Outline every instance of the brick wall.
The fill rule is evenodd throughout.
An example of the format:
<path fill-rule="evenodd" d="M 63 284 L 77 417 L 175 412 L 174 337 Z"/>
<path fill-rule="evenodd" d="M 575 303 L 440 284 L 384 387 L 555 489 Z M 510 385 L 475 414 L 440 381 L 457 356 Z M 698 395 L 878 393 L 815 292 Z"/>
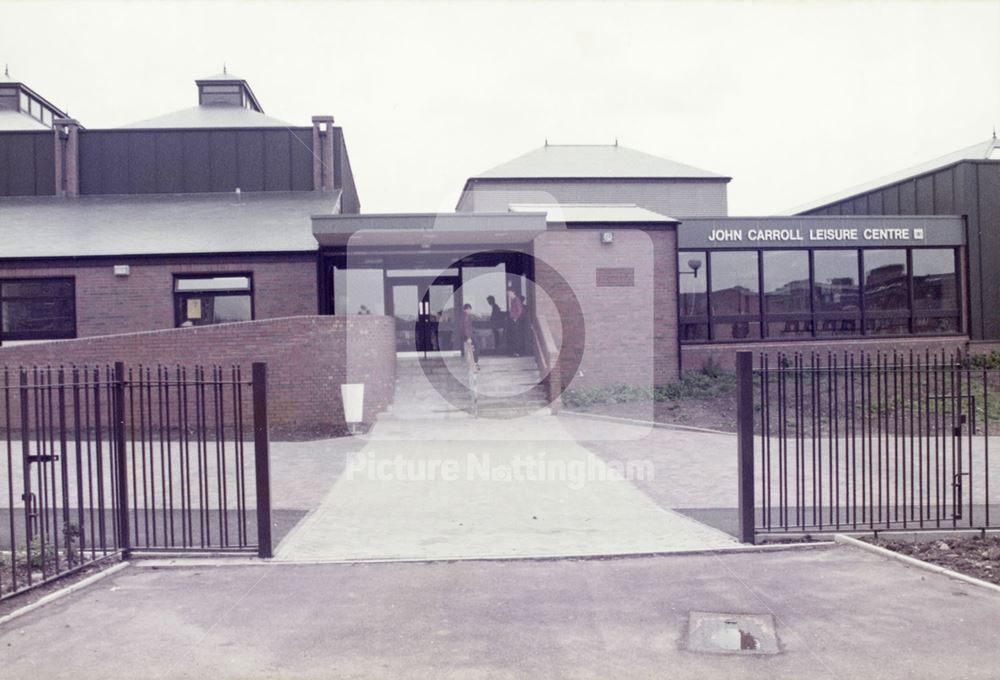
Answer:
<path fill-rule="evenodd" d="M 676 272 L 676 234 L 674 230 L 645 231 L 614 228 L 614 243 L 601 244 L 599 230 L 548 231 L 534 240 L 536 280 L 551 296 L 566 296 L 571 290 L 580 304 L 582 317 L 560 318 L 554 303 L 539 294 L 539 313 L 545 316 L 558 341 L 563 340 L 562 377 L 564 386 L 582 388 L 622 384 L 648 387 L 667 382 L 677 375 Z M 573 359 L 579 359 L 579 368 L 574 374 L 572 370 Z"/>
<path fill-rule="evenodd" d="M 683 371 L 698 371 L 710 363 L 728 371 L 735 371 L 735 352 L 748 350 L 753 352 L 755 364 L 762 353 L 766 353 L 773 361 L 778 354 L 800 352 L 804 353 L 833 351 L 839 353 L 875 352 L 912 351 L 922 353 L 928 350 L 933 352 L 965 350 L 968 344 L 968 338 L 964 336 L 944 337 L 841 340 L 831 341 L 827 340 L 773 343 L 769 342 L 722 344 L 682 345 L 681 350 Z"/>
<path fill-rule="evenodd" d="M 365 422 L 369 422 L 391 402 L 395 383 L 395 356 L 394 319 L 381 316 L 303 316 L 257 321 L 57 341 L 0 348 L 0 368 L 35 365 L 78 365 L 124 361 L 127 367 L 161 364 L 191 366 L 199 364 L 241 365 L 248 377 L 252 361 L 267 361 L 269 378 L 269 414 L 275 437 L 330 434 L 344 430 L 340 385 L 346 382 L 365 382 Z"/>
<path fill-rule="evenodd" d="M 173 274 L 241 272 L 253 274 L 255 319 L 263 319 L 317 314 L 316 254 L 279 256 L 222 256 L 210 258 L 180 257 L 136 260 L 124 257 L 98 261 L 20 265 L 0 264 L 0 278 L 21 277 L 73 276 L 76 284 L 77 338 L 171 328 L 175 326 L 173 284 Z M 128 277 L 114 277 L 113 266 L 117 264 L 129 264 L 131 271 Z"/>

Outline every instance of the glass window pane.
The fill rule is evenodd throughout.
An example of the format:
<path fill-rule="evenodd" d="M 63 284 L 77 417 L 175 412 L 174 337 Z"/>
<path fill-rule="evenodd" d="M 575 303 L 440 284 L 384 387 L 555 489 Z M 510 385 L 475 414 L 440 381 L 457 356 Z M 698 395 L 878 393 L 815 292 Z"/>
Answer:
<path fill-rule="evenodd" d="M 861 328 L 861 322 L 859 317 L 853 316 L 852 317 L 836 318 L 820 318 L 816 320 L 817 336 L 830 336 L 853 335 L 860 334 Z"/>
<path fill-rule="evenodd" d="M 909 334 L 909 322 L 908 318 L 902 317 L 895 317 L 893 318 L 878 318 L 866 320 L 866 334 L 871 335 L 892 335 L 896 336 Z"/>
<path fill-rule="evenodd" d="M 248 321 L 252 319 L 252 304 L 250 295 L 187 295 L 178 297 L 179 314 L 180 326 L 199 326 L 242 321 Z"/>
<path fill-rule="evenodd" d="M 848 311 L 860 313 L 860 302 L 858 280 L 858 254 L 856 250 L 815 250 L 813 254 L 814 260 L 814 295 L 816 311 Z"/>
<path fill-rule="evenodd" d="M 53 333 L 64 334 L 73 332 L 75 323 L 73 301 L 68 298 L 42 298 L 34 300 L 11 300 L 0 302 L 0 329 L 4 334 L 33 333 Z"/>
<path fill-rule="evenodd" d="M 501 327 L 505 322 L 508 299 L 507 292 L 507 278 L 505 264 L 501 263 L 493 267 L 462 267 L 462 295 L 463 303 L 472 304 L 474 319 L 494 322 Z M 496 309 L 490 304 L 489 297 L 493 297 Z"/>
<path fill-rule="evenodd" d="M 922 310 L 955 310 L 959 308 L 957 275 L 955 265 L 955 251 L 951 249 L 913 249 L 912 254 L 914 297 L 914 308 Z"/>
<path fill-rule="evenodd" d="M 712 314 L 717 315 L 754 315 L 759 313 L 759 289 L 757 261 L 757 253 L 752 251 L 713 252 L 711 256 L 711 296 Z"/>
<path fill-rule="evenodd" d="M 695 342 L 708 341 L 708 324 L 680 324 L 680 342 Z"/>
<path fill-rule="evenodd" d="M 772 321 L 767 324 L 768 334 L 768 338 L 788 338 L 812 336 L 812 321 L 806 318 L 777 321 Z"/>
<path fill-rule="evenodd" d="M 957 333 L 959 330 L 959 319 L 956 315 L 955 317 L 929 318 L 922 318 L 918 317 L 914 319 L 914 333 L 924 334 Z"/>
<path fill-rule="evenodd" d="M 175 289 L 177 292 L 200 291 L 239 290 L 250 290 L 250 278 L 245 276 L 219 276 L 217 277 L 183 278 L 177 278 L 175 281 Z"/>
<path fill-rule="evenodd" d="M 66 279 L 40 279 L 29 281 L 12 281 L 0 282 L 0 297 L 6 298 L 67 297 L 73 297 L 73 281 Z"/>
<path fill-rule="evenodd" d="M 810 297 L 808 252 L 790 250 L 786 251 L 763 251 L 764 290 L 765 310 L 768 313 L 785 313 L 806 312 L 810 310 Z"/>
<path fill-rule="evenodd" d="M 678 257 L 679 287 L 679 313 L 681 317 L 690 316 L 702 316 L 707 315 L 707 278 L 705 269 L 706 255 L 704 251 L 696 252 L 679 252 Z"/>
<path fill-rule="evenodd" d="M 714 339 L 718 341 L 756 339 L 760 338 L 760 323 L 753 321 L 740 321 L 742 322 L 724 323 L 718 323 L 714 325 Z"/>
<path fill-rule="evenodd" d="M 907 279 L 906 250 L 901 249 L 884 250 L 864 250 L 864 296 L 865 308 L 867 312 L 907 310 L 909 306 Z"/>
<path fill-rule="evenodd" d="M 247 321 L 251 320 L 251 299 L 249 295 L 244 296 L 214 296 L 213 319 L 214 323 L 221 323 L 243 321 Z"/>
<path fill-rule="evenodd" d="M 374 269 L 347 269 L 334 267 L 334 313 L 338 315 L 357 314 L 364 314 L 385 315 L 385 310 L 383 272 L 382 268 Z"/>

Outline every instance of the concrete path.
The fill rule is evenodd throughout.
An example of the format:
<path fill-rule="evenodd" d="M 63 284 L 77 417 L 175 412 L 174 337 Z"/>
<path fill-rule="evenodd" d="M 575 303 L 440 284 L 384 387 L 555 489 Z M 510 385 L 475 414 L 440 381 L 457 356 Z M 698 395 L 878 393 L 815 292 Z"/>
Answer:
<path fill-rule="evenodd" d="M 412 558 L 418 559 L 615 554 L 714 549 L 736 546 L 734 538 L 656 504 L 628 479 L 656 473 L 640 460 L 609 464 L 576 442 L 556 417 L 542 415 L 505 420 L 384 420 L 377 425 L 361 453 L 353 458 L 319 505 L 279 546 L 276 559 L 287 561 L 321 561 Z"/>
<path fill-rule="evenodd" d="M 272 679 L 295 678 L 498 679 L 629 678 L 794 680 L 996 678 L 1000 662 L 1000 595 L 846 547 L 778 552 L 582 561 L 465 562 L 425 564 L 277 565 L 255 567 L 155 569 L 131 567 L 89 588 L 0 627 L 0 673 L 3 677 L 84 680 L 95 678 L 167 678 Z M 688 623 L 690 611 L 773 615 L 779 648 L 777 655 L 707 654 L 688 649 Z"/>

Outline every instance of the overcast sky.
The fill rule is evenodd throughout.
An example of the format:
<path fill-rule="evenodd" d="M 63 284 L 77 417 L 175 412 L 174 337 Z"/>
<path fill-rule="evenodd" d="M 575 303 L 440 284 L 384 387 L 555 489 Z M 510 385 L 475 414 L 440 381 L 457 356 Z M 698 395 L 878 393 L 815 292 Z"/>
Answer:
<path fill-rule="evenodd" d="M 0 62 L 8 63 L 12 77 L 25 82 L 91 128 L 116 126 L 196 104 L 195 79 L 227 69 L 249 81 L 267 113 L 295 125 L 309 125 L 311 115 L 332 114 L 344 129 L 364 212 L 452 210 L 465 178 L 544 144 L 613 142 L 731 176 L 730 214 L 771 214 L 986 139 L 1000 122 L 1000 0 L 973 2 L 607 2 L 253 2 L 0 2 Z"/>

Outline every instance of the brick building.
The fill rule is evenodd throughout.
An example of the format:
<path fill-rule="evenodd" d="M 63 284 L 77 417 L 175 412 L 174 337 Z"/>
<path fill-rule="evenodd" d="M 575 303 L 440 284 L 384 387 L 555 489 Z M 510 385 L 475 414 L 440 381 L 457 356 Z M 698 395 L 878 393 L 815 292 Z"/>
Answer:
<path fill-rule="evenodd" d="M 353 379 L 376 385 L 367 405 L 367 420 L 391 400 L 396 354 L 455 352 L 459 347 L 461 309 L 470 303 L 481 352 L 537 354 L 551 386 L 663 385 L 682 371 L 731 362 L 736 349 L 783 350 L 816 347 L 954 348 L 1000 341 L 1000 290 L 988 271 L 1000 248 L 1000 166 L 996 140 L 789 217 L 729 217 L 726 192 L 730 177 L 614 145 L 547 145 L 468 179 L 454 214 L 361 214 L 343 131 L 330 116 L 315 116 L 311 125 L 293 126 L 267 116 L 246 80 L 225 73 L 196 81 L 197 106 L 120 128 L 88 129 L 21 82 L 0 83 L 0 366 L 42 362 L 131 361 L 245 361 L 264 356 L 291 376 L 276 395 L 285 425 L 319 427 L 339 418 L 335 385 Z M 525 336 L 505 338 L 496 321 L 526 307 Z"/>

